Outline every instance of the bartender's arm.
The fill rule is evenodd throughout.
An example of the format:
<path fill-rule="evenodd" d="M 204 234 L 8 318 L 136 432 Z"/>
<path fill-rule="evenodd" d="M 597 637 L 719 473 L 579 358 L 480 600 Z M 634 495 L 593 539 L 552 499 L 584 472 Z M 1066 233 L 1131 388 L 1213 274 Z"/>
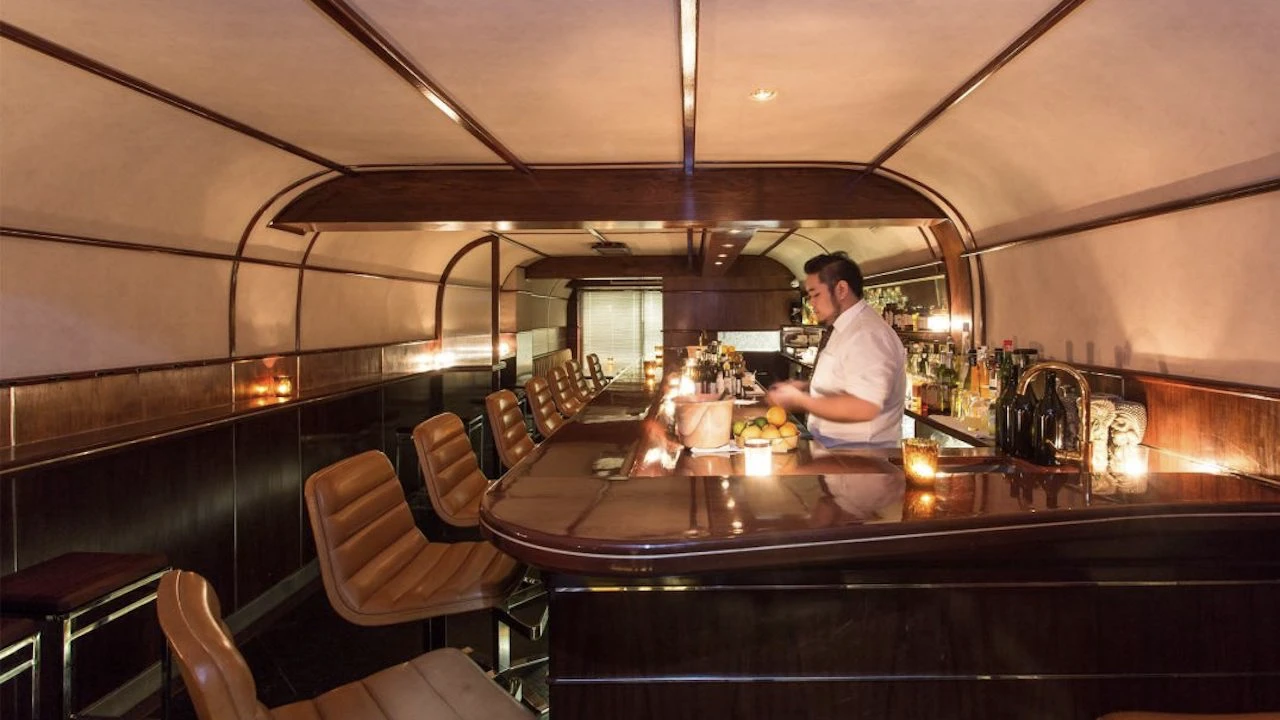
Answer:
<path fill-rule="evenodd" d="M 880 406 L 851 394 L 839 393 L 824 395 L 810 395 L 807 387 L 803 389 L 790 382 L 772 386 L 768 396 L 769 403 L 781 406 L 792 412 L 805 412 L 833 422 L 862 422 L 874 419 L 882 411 Z"/>

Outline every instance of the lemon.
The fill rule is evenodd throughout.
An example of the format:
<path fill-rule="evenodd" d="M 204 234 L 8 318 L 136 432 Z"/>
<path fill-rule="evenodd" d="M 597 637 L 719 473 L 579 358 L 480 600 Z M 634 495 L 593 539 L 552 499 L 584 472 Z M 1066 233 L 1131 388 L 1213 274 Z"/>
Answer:
<path fill-rule="evenodd" d="M 767 426 L 760 431 L 759 437 L 767 439 L 777 439 L 781 437 L 778 427 L 772 426 Z"/>
<path fill-rule="evenodd" d="M 778 428 L 779 432 L 782 437 L 790 437 L 799 435 L 798 427 L 793 422 L 786 422 Z"/>
<path fill-rule="evenodd" d="M 775 426 L 780 426 L 787 423 L 787 413 L 782 407 L 776 406 L 772 406 L 767 410 L 766 418 L 768 423 Z"/>
<path fill-rule="evenodd" d="M 746 425 L 746 421 L 742 420 L 738 420 L 733 423 L 732 428 L 732 435 L 736 436 L 741 435 Z"/>
<path fill-rule="evenodd" d="M 762 431 L 757 425 L 746 425 L 738 436 L 744 441 L 750 439 L 758 438 L 762 437 Z"/>

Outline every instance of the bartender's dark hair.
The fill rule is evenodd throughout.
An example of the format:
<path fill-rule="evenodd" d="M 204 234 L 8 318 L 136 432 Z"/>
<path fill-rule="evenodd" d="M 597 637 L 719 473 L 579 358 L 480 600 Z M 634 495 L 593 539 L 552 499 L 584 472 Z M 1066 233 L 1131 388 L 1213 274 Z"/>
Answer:
<path fill-rule="evenodd" d="M 846 281 L 854 295 L 861 299 L 863 295 L 863 279 L 861 271 L 857 264 L 843 250 L 835 253 L 819 255 L 808 260 L 803 267 L 805 274 L 817 274 L 820 281 L 828 287 L 834 295 L 836 284 L 842 280 Z"/>

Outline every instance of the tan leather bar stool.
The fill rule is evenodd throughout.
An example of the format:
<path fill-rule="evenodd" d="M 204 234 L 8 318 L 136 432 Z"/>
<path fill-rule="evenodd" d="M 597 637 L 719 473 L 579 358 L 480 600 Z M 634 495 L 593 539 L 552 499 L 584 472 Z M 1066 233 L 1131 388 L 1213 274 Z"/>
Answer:
<path fill-rule="evenodd" d="M 591 353 L 586 356 L 587 372 L 594 387 L 595 394 L 603 391 L 607 384 L 607 380 L 604 375 L 601 363 L 597 354 Z"/>
<path fill-rule="evenodd" d="M 563 367 L 557 367 L 550 370 L 547 378 L 556 407 L 562 415 L 571 418 L 583 408 L 583 404 L 572 390 L 566 371 Z"/>
<path fill-rule="evenodd" d="M 565 363 L 565 370 L 570 382 L 571 388 L 577 395 L 580 401 L 585 404 L 593 398 L 595 393 L 589 380 L 583 373 L 581 364 L 576 360 L 570 360 Z"/>
<path fill-rule="evenodd" d="M 449 648 L 431 651 L 412 660 L 387 668 L 359 681 L 340 686 L 315 698 L 268 710 L 259 700 L 253 675 L 223 621 L 217 595 L 204 577 L 192 572 L 172 571 L 161 577 L 157 606 L 160 623 L 178 664 L 198 717 L 202 720 L 311 720 L 331 717 L 346 720 L 389 720 L 393 718 L 487 720 L 529 720 L 534 716 L 487 677 L 463 652 Z"/>
<path fill-rule="evenodd" d="M 542 588 L 523 588 L 513 593 L 521 584 L 526 568 L 487 542 L 430 542 L 415 524 L 401 486 L 387 457 L 379 451 L 367 451 L 320 470 L 307 479 L 304 492 L 323 582 L 330 604 L 341 617 L 356 625 L 377 626 L 424 620 L 483 609 L 495 610 L 494 659 L 499 671 L 510 667 L 510 632 L 513 627 L 534 641 L 540 638 L 546 626 L 546 613 L 531 623 L 512 616 L 510 610 L 540 595 Z"/>
<path fill-rule="evenodd" d="M 7 716 L 11 711 L 15 717 L 26 717 L 25 708 L 29 708 L 31 720 L 37 720 L 40 716 L 40 648 L 38 627 L 31 619 L 0 617 L 0 688 L 4 688 L 0 695 L 6 699 L 6 705 L 0 708 L 0 715 Z"/>
<path fill-rule="evenodd" d="M 526 426 L 523 412 L 515 393 L 509 390 L 501 390 L 488 395 L 485 401 L 486 409 L 497 448 L 503 465 L 509 469 L 534 450 L 535 446 Z"/>
<path fill-rule="evenodd" d="M 479 507 L 482 496 L 490 483 L 480 468 L 461 419 L 453 413 L 441 413 L 417 425 L 413 431 L 413 439 L 430 501 L 437 515 L 446 523 L 455 527 L 477 527 L 479 523 Z"/>
<path fill-rule="evenodd" d="M 544 439 L 550 436 L 564 424 L 565 418 L 558 410 L 547 379 L 540 377 L 534 377 L 525 383 L 526 396 L 536 429 Z"/>
<path fill-rule="evenodd" d="M 164 555 L 75 552 L 59 556 L 0 578 L 0 604 L 6 615 L 30 618 L 39 624 L 41 636 L 40 656 L 45 669 L 41 681 L 41 711 L 44 718 L 71 718 L 98 698 L 81 699 L 76 676 L 82 665 L 76 655 L 85 637 L 126 616 L 136 617 L 135 613 L 155 601 L 157 583 L 168 567 Z M 161 692 L 162 714 L 167 717 L 168 706 L 167 657 L 161 655 Z M 140 673 L 148 668 L 138 667 Z"/>

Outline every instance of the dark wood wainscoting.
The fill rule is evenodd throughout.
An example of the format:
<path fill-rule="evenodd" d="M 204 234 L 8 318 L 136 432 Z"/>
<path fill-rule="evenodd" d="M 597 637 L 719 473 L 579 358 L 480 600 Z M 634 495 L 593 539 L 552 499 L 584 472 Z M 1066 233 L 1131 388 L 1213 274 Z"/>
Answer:
<path fill-rule="evenodd" d="M 193 570 L 209 578 L 222 600 L 225 614 L 237 612 L 307 565 L 315 554 L 301 493 L 308 474 L 341 458 L 372 448 L 394 453 L 395 428 L 414 425 L 439 411 L 442 400 L 440 376 L 434 374 L 309 404 L 290 406 L 199 430 L 5 474 L 0 490 L 0 564 L 5 574 L 71 551 L 163 553 L 174 567 Z M 159 643 L 153 615 L 137 613 L 88 636 L 78 654 L 78 677 L 93 679 L 80 684 L 82 699 L 91 700 L 159 659 Z"/>
<path fill-rule="evenodd" d="M 636 717 L 975 718 L 1009 717 L 1082 718 L 1122 709 L 1223 712 L 1274 708 L 1280 701 L 1280 621 L 1272 610 L 1280 599 L 1280 585 L 1273 578 L 1225 580 L 1220 567 L 1209 574 L 1180 569 L 1178 582 L 1158 581 L 1152 570 L 1111 568 L 1107 583 L 1095 583 L 1087 567 L 1062 567 L 1028 577 L 1027 569 L 987 569 L 983 580 L 956 578 L 951 568 L 838 584 L 797 581 L 797 577 L 772 588 L 767 575 L 699 587 L 698 579 L 681 578 L 647 592 L 588 589 L 582 586 L 556 590 L 552 597 L 552 702 L 558 718 Z"/>

